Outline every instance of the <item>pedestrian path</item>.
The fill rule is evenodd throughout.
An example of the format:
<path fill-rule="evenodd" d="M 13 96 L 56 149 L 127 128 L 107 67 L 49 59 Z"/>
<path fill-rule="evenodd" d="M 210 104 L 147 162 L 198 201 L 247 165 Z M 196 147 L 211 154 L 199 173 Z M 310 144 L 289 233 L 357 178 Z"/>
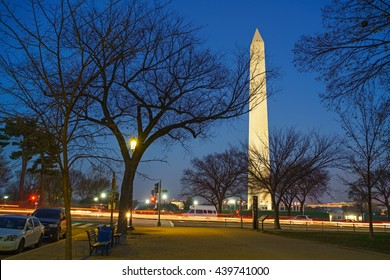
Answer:
<path fill-rule="evenodd" d="M 73 259 L 78 260 L 390 260 L 390 255 L 377 253 L 364 250 L 351 249 L 339 246 L 305 240 L 292 239 L 274 235 L 262 233 L 247 229 L 227 228 L 187 228 L 165 226 L 161 227 L 152 226 L 146 227 L 139 226 L 130 234 L 123 236 L 120 244 L 113 247 L 108 256 L 95 255 L 89 257 L 89 247 L 86 233 L 75 235 L 72 242 L 73 254 Z M 11 260 L 64 260 L 65 240 L 57 242 L 7 258 Z"/>

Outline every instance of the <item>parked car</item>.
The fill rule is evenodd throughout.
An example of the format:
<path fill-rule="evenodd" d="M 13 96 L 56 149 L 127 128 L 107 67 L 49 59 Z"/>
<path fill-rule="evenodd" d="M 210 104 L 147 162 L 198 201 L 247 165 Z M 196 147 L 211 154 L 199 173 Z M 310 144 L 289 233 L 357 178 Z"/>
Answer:
<path fill-rule="evenodd" d="M 313 221 L 309 216 L 305 215 L 298 215 L 293 218 L 293 223 L 307 223 L 312 224 Z"/>
<path fill-rule="evenodd" d="M 2 215 L 0 218 L 0 251 L 15 251 L 19 253 L 23 252 L 24 248 L 32 246 L 38 247 L 42 244 L 44 232 L 44 227 L 37 217 L 28 216 L 22 215 Z"/>
<path fill-rule="evenodd" d="M 65 237 L 66 233 L 66 217 L 64 208 L 39 208 L 33 212 L 32 216 L 37 217 L 41 221 L 45 228 L 44 237 L 50 239 L 54 241 L 58 241 L 61 237 Z"/>

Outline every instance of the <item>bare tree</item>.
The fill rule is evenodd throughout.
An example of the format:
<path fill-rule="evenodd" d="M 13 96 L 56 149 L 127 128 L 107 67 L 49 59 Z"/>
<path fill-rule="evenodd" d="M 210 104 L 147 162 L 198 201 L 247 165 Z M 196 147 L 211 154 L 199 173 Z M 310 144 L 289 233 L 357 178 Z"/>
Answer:
<path fill-rule="evenodd" d="M 87 1 L 71 1 L 65 0 L 53 2 L 27 0 L 22 3 L 16 3 L 3 0 L 0 3 L 1 14 L 0 19 L 0 42 L 2 50 L 0 57 L 0 68 L 4 76 L 8 79 L 6 83 L 1 84 L 2 93 L 7 95 L 2 104 L 2 112 L 12 116 L 34 116 L 42 128 L 51 134 L 56 136 L 56 144 L 61 148 L 61 153 L 54 155 L 61 172 L 63 197 L 67 218 L 67 224 L 65 258 L 72 259 L 72 232 L 70 207 L 71 203 L 71 187 L 69 179 L 70 168 L 78 156 L 77 146 L 83 145 L 84 149 L 93 143 L 89 138 L 87 126 L 82 127 L 76 110 L 88 105 L 79 98 L 100 70 L 92 66 L 92 59 L 89 53 L 95 49 L 91 42 L 89 48 L 85 49 L 82 43 L 82 36 L 85 24 L 82 17 L 83 9 L 88 7 Z"/>
<path fill-rule="evenodd" d="M 353 182 L 347 182 L 346 184 L 348 187 L 348 196 L 349 198 L 354 200 L 355 202 L 355 209 L 357 209 L 362 214 L 362 218 L 364 215 L 364 213 L 367 209 L 368 203 L 368 196 L 367 189 L 364 182 L 361 179 Z"/>
<path fill-rule="evenodd" d="M 293 208 L 294 204 L 295 201 L 296 203 L 296 197 L 298 193 L 298 184 L 299 186 L 298 182 L 296 185 L 292 185 L 291 187 L 287 189 L 283 196 L 281 198 L 281 202 L 285 207 L 287 210 L 287 215 L 290 216 L 291 216 L 291 212 Z"/>
<path fill-rule="evenodd" d="M 14 181 L 10 181 L 4 188 L 4 189 L 3 193 L 7 195 L 8 197 L 8 201 L 12 201 L 13 202 L 18 201 L 19 188 L 18 183 Z"/>
<path fill-rule="evenodd" d="M 294 201 L 298 201 L 300 206 L 300 212 L 304 215 L 304 205 L 307 199 L 310 199 L 318 201 L 320 197 L 329 192 L 329 186 L 328 184 L 330 179 L 329 172 L 325 170 L 316 170 L 306 176 L 304 176 L 298 180 L 298 181 L 287 190 L 281 200 L 286 207 L 287 207 L 288 215 L 291 216 L 291 209 Z"/>
<path fill-rule="evenodd" d="M 334 163 L 338 150 L 333 138 L 321 136 L 314 132 L 307 134 L 298 133 L 295 129 L 291 128 L 285 131 L 281 130 L 271 132 L 269 139 L 269 147 L 261 150 L 249 146 L 249 152 L 253 155 L 248 158 L 249 186 L 259 191 L 267 192 L 271 195 L 272 205 L 275 217 L 275 222 L 274 227 L 280 229 L 279 216 L 279 207 L 282 200 L 286 193 L 296 186 L 298 182 L 311 175 L 332 166 Z"/>
<path fill-rule="evenodd" d="M 329 194 L 330 188 L 329 186 L 330 176 L 328 171 L 319 169 L 314 171 L 310 174 L 299 181 L 298 185 L 298 189 L 296 197 L 300 204 L 300 210 L 302 214 L 304 211 L 304 205 L 307 199 L 310 199 L 315 201 L 319 201 L 322 196 L 326 194 Z"/>
<path fill-rule="evenodd" d="M 80 171 L 73 170 L 71 175 L 72 179 L 72 188 L 74 192 L 74 195 L 79 197 L 83 201 L 88 201 L 92 202 L 94 197 L 100 197 L 101 193 L 105 191 L 109 191 L 111 188 L 111 182 L 109 178 L 108 180 L 106 174 L 95 173 L 91 171 L 86 174 Z"/>
<path fill-rule="evenodd" d="M 367 84 L 374 83 L 380 88 L 388 91 L 390 85 L 389 72 L 390 72 L 389 47 L 390 41 L 389 30 L 390 2 L 381 0 L 334 0 L 322 10 L 324 32 L 313 35 L 302 36 L 295 46 L 294 51 L 294 63 L 301 71 L 314 71 L 319 74 L 318 78 L 327 84 L 327 93 L 322 97 L 330 101 L 340 101 L 345 97 L 353 97 L 364 94 Z"/>
<path fill-rule="evenodd" d="M 219 120 L 234 118 L 247 112 L 250 98 L 259 98 L 258 95 L 249 96 L 249 56 L 238 56 L 236 62 L 224 63 L 223 58 L 205 48 L 196 34 L 197 29 L 186 23 L 174 13 L 168 11 L 166 6 L 157 4 L 148 6 L 144 3 L 119 1 L 108 11 L 100 14 L 99 18 L 88 21 L 88 31 L 82 41 L 88 49 L 91 41 L 105 41 L 95 53 L 94 61 L 98 67 L 102 69 L 99 79 L 86 95 L 86 99 L 93 104 L 84 112 L 85 119 L 108 129 L 118 143 L 121 157 L 124 163 L 124 173 L 122 181 L 119 213 L 118 230 L 126 234 L 127 223 L 126 214 L 132 208 L 133 194 L 133 183 L 137 168 L 147 149 L 157 141 L 169 144 L 176 142 L 182 143 L 191 138 L 206 136 L 211 126 Z M 130 150 L 129 139 L 133 134 L 137 139 L 137 144 L 134 150 Z M 90 10 L 92 19 L 97 12 Z M 265 84 L 260 82 L 258 88 Z"/>
<path fill-rule="evenodd" d="M 369 238 L 374 238 L 372 215 L 372 207 L 373 191 L 375 186 L 389 168 L 390 166 L 389 118 L 390 103 L 387 99 L 376 98 L 371 94 L 356 100 L 355 105 L 344 112 L 339 112 L 341 126 L 345 132 L 345 137 L 343 144 L 345 151 L 345 164 L 344 168 L 354 175 L 354 182 L 360 182 L 356 185 L 360 187 L 364 186 L 364 190 L 359 191 L 359 193 L 365 193 L 368 206 L 369 230 Z"/>
<path fill-rule="evenodd" d="M 383 175 L 379 178 L 377 183 L 375 184 L 374 191 L 374 199 L 381 203 L 382 205 L 386 207 L 387 211 L 387 218 L 390 219 L 390 172 L 389 170 L 385 170 Z"/>
<path fill-rule="evenodd" d="M 45 202 L 49 205 L 57 206 L 62 204 L 63 198 L 63 182 L 61 174 L 54 174 L 50 175 L 46 175 L 43 177 L 43 181 L 45 185 Z"/>
<path fill-rule="evenodd" d="M 198 196 L 202 197 L 217 208 L 218 212 L 222 212 L 223 200 L 229 197 L 241 196 L 247 188 L 247 168 L 245 158 L 246 154 L 233 148 L 222 153 L 216 153 L 208 155 L 200 159 L 196 158 L 191 161 L 192 169 L 185 169 L 181 178 L 182 190 L 182 196 L 187 197 L 193 197 Z"/>

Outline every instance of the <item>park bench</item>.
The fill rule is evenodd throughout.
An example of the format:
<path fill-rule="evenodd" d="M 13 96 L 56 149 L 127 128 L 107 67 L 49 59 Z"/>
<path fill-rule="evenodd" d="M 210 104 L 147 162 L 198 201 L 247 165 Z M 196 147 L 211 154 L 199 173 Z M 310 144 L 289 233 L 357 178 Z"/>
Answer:
<path fill-rule="evenodd" d="M 112 228 L 111 235 L 111 243 L 112 245 L 116 245 L 120 243 L 120 240 L 122 236 L 122 233 L 120 233 L 116 232 L 117 228 L 118 227 L 114 226 Z M 110 225 L 98 225 L 97 230 L 98 228 L 98 233 L 100 230 L 104 230 L 111 227 Z"/>
<path fill-rule="evenodd" d="M 108 255 L 108 251 L 111 245 L 111 241 L 106 241 L 98 242 L 96 233 L 94 229 L 86 230 L 88 237 L 90 252 L 90 256 L 92 256 L 94 250 L 96 253 L 100 250 L 102 252 L 102 256 L 103 254 L 105 249 L 106 255 Z"/>
<path fill-rule="evenodd" d="M 119 244 L 120 242 L 121 236 L 122 238 L 122 233 L 115 232 L 117 228 L 115 227 L 114 226 L 112 233 L 112 239 L 113 245 L 115 244 Z"/>

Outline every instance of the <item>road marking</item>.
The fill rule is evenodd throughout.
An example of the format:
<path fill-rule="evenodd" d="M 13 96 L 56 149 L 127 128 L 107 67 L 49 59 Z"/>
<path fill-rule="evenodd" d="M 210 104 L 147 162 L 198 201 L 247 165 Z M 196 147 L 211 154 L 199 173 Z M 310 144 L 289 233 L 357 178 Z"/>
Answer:
<path fill-rule="evenodd" d="M 171 221 L 169 221 L 170 226 L 173 227 L 174 227 L 174 223 Z"/>
<path fill-rule="evenodd" d="M 86 224 L 81 225 L 78 227 L 82 228 L 85 228 L 93 225 L 93 223 L 88 223 Z"/>

